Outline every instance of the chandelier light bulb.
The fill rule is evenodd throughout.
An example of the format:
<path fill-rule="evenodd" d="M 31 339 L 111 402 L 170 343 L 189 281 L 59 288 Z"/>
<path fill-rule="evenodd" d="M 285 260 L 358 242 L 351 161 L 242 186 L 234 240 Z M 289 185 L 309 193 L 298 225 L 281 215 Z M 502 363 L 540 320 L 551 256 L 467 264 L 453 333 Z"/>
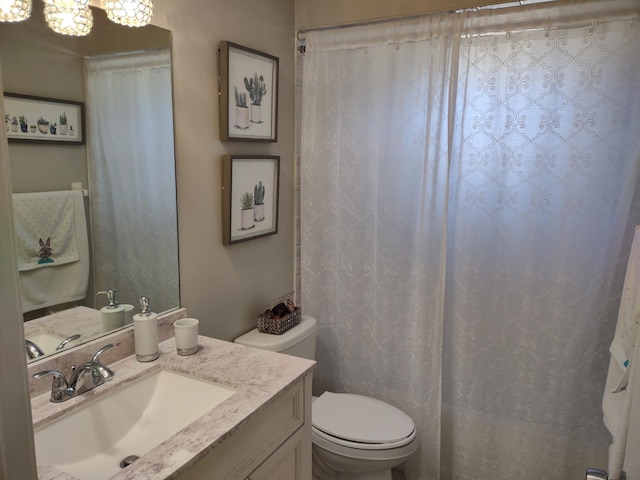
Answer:
<path fill-rule="evenodd" d="M 50 28 L 56 32 L 61 34 L 75 36 L 85 36 L 90 32 L 93 25 L 93 16 L 87 0 L 45 0 L 45 18 Z"/>
<path fill-rule="evenodd" d="M 119 24 L 131 27 L 141 27 L 149 24 L 153 14 L 153 0 L 104 0 L 103 6 L 108 18 L 112 21 Z"/>
<path fill-rule="evenodd" d="M 32 6 L 31 0 L 0 0 L 0 22 L 17 22 L 25 20 L 30 17 Z"/>

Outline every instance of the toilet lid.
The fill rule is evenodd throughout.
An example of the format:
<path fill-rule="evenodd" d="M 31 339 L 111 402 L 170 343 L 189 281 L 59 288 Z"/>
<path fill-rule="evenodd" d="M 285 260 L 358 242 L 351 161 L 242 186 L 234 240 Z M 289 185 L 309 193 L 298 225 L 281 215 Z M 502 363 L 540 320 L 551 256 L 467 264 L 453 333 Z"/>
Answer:
<path fill-rule="evenodd" d="M 331 436 L 354 442 L 370 444 L 393 444 L 404 443 L 413 434 L 415 427 L 411 418 L 403 412 L 395 407 L 379 400 L 364 396 L 352 394 L 325 392 L 314 401 L 312 408 L 312 423 L 315 428 Z"/>

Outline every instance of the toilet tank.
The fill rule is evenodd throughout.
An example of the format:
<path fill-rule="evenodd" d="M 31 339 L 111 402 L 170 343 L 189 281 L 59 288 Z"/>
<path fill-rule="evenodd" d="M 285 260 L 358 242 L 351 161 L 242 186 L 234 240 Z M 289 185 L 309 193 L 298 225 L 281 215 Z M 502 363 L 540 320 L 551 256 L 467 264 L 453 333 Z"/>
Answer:
<path fill-rule="evenodd" d="M 317 329 L 316 324 L 316 320 L 312 317 L 302 314 L 300 323 L 280 335 L 264 333 L 259 332 L 257 328 L 235 339 L 235 343 L 271 351 L 288 354 L 313 360 L 315 359 L 316 334 Z"/>

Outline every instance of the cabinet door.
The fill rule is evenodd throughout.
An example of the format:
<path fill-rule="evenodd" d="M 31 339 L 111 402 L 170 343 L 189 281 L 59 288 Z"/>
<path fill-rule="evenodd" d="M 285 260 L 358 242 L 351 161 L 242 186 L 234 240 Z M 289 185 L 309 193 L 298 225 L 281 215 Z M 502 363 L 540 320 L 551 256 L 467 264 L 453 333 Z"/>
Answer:
<path fill-rule="evenodd" d="M 307 480 L 306 469 L 304 458 L 305 454 L 303 442 L 304 434 L 301 428 L 283 444 L 246 479 L 251 480 Z"/>

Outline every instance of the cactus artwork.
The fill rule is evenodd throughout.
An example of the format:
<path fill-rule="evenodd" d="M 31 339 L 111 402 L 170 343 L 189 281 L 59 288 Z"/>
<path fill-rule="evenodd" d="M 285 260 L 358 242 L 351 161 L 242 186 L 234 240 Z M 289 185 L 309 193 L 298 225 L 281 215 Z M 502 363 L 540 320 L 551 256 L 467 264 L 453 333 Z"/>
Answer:
<path fill-rule="evenodd" d="M 251 104 L 250 119 L 251 123 L 258 124 L 262 124 L 262 110 L 261 103 L 264 96 L 267 92 L 265 81 L 263 76 L 256 73 L 254 73 L 253 77 L 244 77 L 244 83 L 252 102 Z"/>
<path fill-rule="evenodd" d="M 239 93 L 237 87 L 234 86 L 234 94 L 235 98 L 236 106 L 242 108 L 247 108 L 246 93 L 242 92 L 243 93 Z"/>
<path fill-rule="evenodd" d="M 259 222 L 265 220 L 265 208 L 264 201 L 265 191 L 265 187 L 260 180 L 259 183 L 254 186 L 254 221 Z"/>
<path fill-rule="evenodd" d="M 253 208 L 254 204 L 254 195 L 249 192 L 245 192 L 241 197 L 240 202 L 241 200 L 241 206 L 242 210 L 245 210 Z"/>
<path fill-rule="evenodd" d="M 258 205 L 263 204 L 264 202 L 265 188 L 262 182 L 260 180 L 258 184 L 254 186 L 254 196 L 255 204 Z"/>
<path fill-rule="evenodd" d="M 262 98 L 267 94 L 267 90 L 263 75 L 258 76 L 255 72 L 252 78 L 244 77 L 244 83 L 245 87 L 249 93 L 252 103 L 252 104 L 257 106 L 261 105 Z"/>
<path fill-rule="evenodd" d="M 253 210 L 254 206 L 254 196 L 251 192 L 246 192 L 241 195 L 240 201 L 241 211 L 241 230 L 246 230 L 250 229 L 254 227 L 254 214 Z"/>
<path fill-rule="evenodd" d="M 234 86 L 234 92 L 236 107 L 236 121 L 235 126 L 243 130 L 249 128 L 250 124 L 250 114 L 249 109 L 247 106 L 247 94 L 244 92 L 239 92 L 237 87 Z"/>

